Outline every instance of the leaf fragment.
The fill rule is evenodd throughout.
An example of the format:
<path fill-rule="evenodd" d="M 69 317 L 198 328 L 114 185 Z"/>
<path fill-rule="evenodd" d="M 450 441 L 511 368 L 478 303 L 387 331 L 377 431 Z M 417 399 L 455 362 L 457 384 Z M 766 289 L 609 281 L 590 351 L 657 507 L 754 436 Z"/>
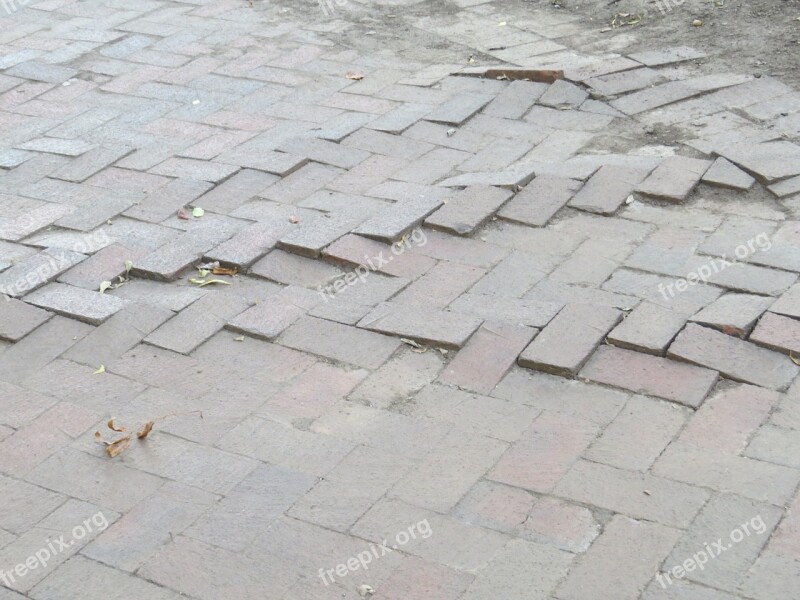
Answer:
<path fill-rule="evenodd" d="M 146 438 L 150 433 L 153 429 L 156 421 L 148 421 L 143 427 L 137 434 L 137 438 L 141 440 Z"/>
<path fill-rule="evenodd" d="M 222 267 L 214 267 L 211 272 L 216 275 L 221 275 L 234 276 L 238 273 L 237 269 L 226 268 Z"/>
<path fill-rule="evenodd" d="M 194 207 L 192 211 L 192 216 L 196 218 L 200 218 L 204 216 L 205 212 L 202 208 L 198 207 Z"/>
<path fill-rule="evenodd" d="M 103 294 L 103 293 L 112 287 L 112 282 L 110 281 L 102 281 L 99 287 L 99 293 Z"/>
<path fill-rule="evenodd" d="M 130 272 L 133 266 L 133 262 L 130 260 L 126 260 L 124 264 L 125 268 L 125 272 L 127 276 Z"/>
<path fill-rule="evenodd" d="M 117 456 L 127 449 L 129 445 L 130 441 L 130 436 L 125 436 L 107 445 L 106 452 L 109 456 L 113 458 Z"/>
<path fill-rule="evenodd" d="M 364 77 L 364 75 L 360 73 L 352 71 L 347 71 L 346 76 L 347 79 L 358 81 L 362 80 Z"/>
<path fill-rule="evenodd" d="M 107 423 L 107 427 L 112 430 L 116 432 L 121 432 L 128 431 L 123 427 L 119 427 L 115 425 L 114 420 L 112 417 Z"/>
<path fill-rule="evenodd" d="M 189 282 L 199 287 L 203 287 L 207 285 L 217 284 L 226 285 L 232 285 L 231 283 L 223 280 L 217 279 L 203 280 L 205 279 L 190 278 Z"/>
<path fill-rule="evenodd" d="M 105 366 L 101 364 L 93 373 L 94 375 L 101 374 L 105 373 L 106 371 Z"/>

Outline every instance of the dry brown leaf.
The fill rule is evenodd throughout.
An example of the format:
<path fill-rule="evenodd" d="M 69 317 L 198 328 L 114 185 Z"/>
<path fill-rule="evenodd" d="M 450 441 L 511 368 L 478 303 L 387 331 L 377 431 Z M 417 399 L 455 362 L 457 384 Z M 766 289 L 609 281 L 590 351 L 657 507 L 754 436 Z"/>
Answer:
<path fill-rule="evenodd" d="M 117 427 L 114 422 L 114 419 L 110 419 L 107 423 L 107 427 L 112 430 L 116 432 L 123 432 L 127 430 L 123 427 Z"/>
<path fill-rule="evenodd" d="M 153 429 L 156 421 L 148 421 L 144 426 L 137 434 L 137 439 L 143 439 L 147 437 Z"/>
<path fill-rule="evenodd" d="M 96 441 L 105 445 L 106 445 L 110 444 L 104 440 L 103 439 L 101 434 L 100 431 L 96 431 L 94 436 Z"/>
<path fill-rule="evenodd" d="M 363 74 L 352 71 L 348 71 L 346 74 L 347 79 L 358 81 L 362 80 L 365 76 Z"/>
<path fill-rule="evenodd" d="M 723 325 L 722 328 L 723 333 L 741 338 L 745 338 L 745 331 L 741 329 L 734 326 L 728 325 Z"/>
<path fill-rule="evenodd" d="M 214 267 L 212 270 L 212 274 L 219 275 L 235 276 L 238 272 L 237 269 L 233 269 L 221 267 Z"/>
<path fill-rule="evenodd" d="M 112 443 L 107 445 L 106 451 L 109 456 L 113 458 L 121 454 L 124 450 L 128 448 L 130 441 L 130 436 L 126 436 L 119 439 Z"/>

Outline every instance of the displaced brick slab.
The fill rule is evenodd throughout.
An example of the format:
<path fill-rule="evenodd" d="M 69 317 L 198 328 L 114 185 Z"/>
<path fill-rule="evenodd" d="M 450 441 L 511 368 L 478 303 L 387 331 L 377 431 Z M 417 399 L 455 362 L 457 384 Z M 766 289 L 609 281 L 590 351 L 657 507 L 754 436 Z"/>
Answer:
<path fill-rule="evenodd" d="M 569 304 L 547 325 L 519 357 L 520 366 L 556 374 L 575 375 L 609 331 L 622 319 L 622 312 L 613 308 L 578 304 Z"/>
<path fill-rule="evenodd" d="M 606 165 L 601 167 L 569 202 L 571 207 L 599 214 L 613 214 L 627 199 L 641 181 L 648 175 L 648 171 L 615 165 Z"/>
<path fill-rule="evenodd" d="M 11 298 L 6 299 L 0 298 L 0 339 L 12 342 L 16 342 L 51 318 L 52 314 L 18 300 Z"/>
<path fill-rule="evenodd" d="M 409 338 L 425 343 L 429 343 L 449 348 L 460 348 L 481 324 L 482 320 L 477 318 L 458 313 L 432 309 L 416 305 L 402 305 L 394 303 L 383 303 L 377 307 L 358 323 L 358 327 Z"/>
<path fill-rule="evenodd" d="M 668 357 L 683 360 L 719 371 L 723 375 L 732 379 L 777 390 L 785 389 L 797 375 L 800 370 L 787 356 L 762 348 L 750 343 L 699 325 L 689 324 L 678 336 L 669 348 Z"/>
<path fill-rule="evenodd" d="M 749 339 L 753 343 L 781 352 L 800 355 L 800 321 L 768 312 L 761 319 Z"/>
<path fill-rule="evenodd" d="M 578 180 L 549 176 L 541 176 L 535 178 L 502 207 L 497 215 L 503 218 L 525 224 L 542 227 L 569 201 L 582 184 Z"/>
<path fill-rule="evenodd" d="M 677 202 L 682 202 L 691 192 L 711 165 L 710 161 L 677 156 L 673 156 L 665 159 L 637 188 L 638 192 L 661 199 Z"/>
<path fill-rule="evenodd" d="M 473 186 L 454 194 L 448 201 L 425 220 L 425 224 L 433 228 L 460 235 L 467 235 L 472 233 L 492 216 L 512 194 L 510 191 L 493 187 Z"/>
<path fill-rule="evenodd" d="M 125 301 L 119 298 L 93 291 L 58 283 L 52 283 L 26 296 L 25 301 L 36 306 L 98 326 L 125 306 Z"/>
<path fill-rule="evenodd" d="M 718 380 L 718 372 L 659 357 L 651 356 L 640 353 L 609 346 L 605 346 L 598 349 L 580 372 L 580 377 L 593 381 L 627 389 L 639 393 L 663 398 L 692 407 L 699 406 Z"/>

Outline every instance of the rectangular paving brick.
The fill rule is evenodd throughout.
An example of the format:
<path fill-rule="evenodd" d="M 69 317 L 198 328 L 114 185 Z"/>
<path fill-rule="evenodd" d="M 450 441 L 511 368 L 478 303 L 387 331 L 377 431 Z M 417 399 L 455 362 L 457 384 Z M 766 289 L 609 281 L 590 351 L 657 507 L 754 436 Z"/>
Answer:
<path fill-rule="evenodd" d="M 389 207 L 383 209 L 353 230 L 354 233 L 389 243 L 397 241 L 406 233 L 420 224 L 428 216 L 443 204 L 442 198 L 426 196 L 424 197 L 414 197 L 399 201 Z"/>
<path fill-rule="evenodd" d="M 315 289 L 328 284 L 344 275 L 344 271 L 333 265 L 303 257 L 280 250 L 273 250 L 251 267 L 250 274 L 287 285 L 297 285 Z"/>
<path fill-rule="evenodd" d="M 436 148 L 417 159 L 408 163 L 402 168 L 397 170 L 391 175 L 392 179 L 430 185 L 446 176 L 472 156 L 468 153 L 450 148 Z"/>
<path fill-rule="evenodd" d="M 483 113 L 495 117 L 510 119 L 520 119 L 548 88 L 547 84 L 528 81 L 517 80 L 512 82 L 483 109 Z"/>
<path fill-rule="evenodd" d="M 366 368 L 375 369 L 381 366 L 395 351 L 401 342 L 393 338 L 361 329 L 310 317 L 302 317 L 286 330 L 277 341 L 286 346 Z"/>
<path fill-rule="evenodd" d="M 18 341 L 35 329 L 49 320 L 54 315 L 34 306 L 12 298 L 0 299 L 0 304 L 3 308 L 0 312 L 0 340 L 14 342 Z"/>
<path fill-rule="evenodd" d="M 463 389 L 485 394 L 489 394 L 515 363 L 518 355 L 528 344 L 537 332 L 535 329 L 499 323 L 484 323 L 441 373 L 438 381 Z"/>
<path fill-rule="evenodd" d="M 636 518 L 646 519 L 672 527 L 687 528 L 711 495 L 707 490 L 647 474 L 623 470 L 587 461 L 579 461 L 554 489 L 556 495 L 579 502 L 583 502 Z"/>
<path fill-rule="evenodd" d="M 684 534 L 662 566 L 662 573 L 673 575 L 667 581 L 673 581 L 679 573 L 688 580 L 731 592 L 737 592 L 739 578 L 753 565 L 782 514 L 781 508 L 747 500 L 731 494 L 721 494 L 712 499 L 693 522 L 691 530 Z M 686 569 L 682 566 L 708 543 L 722 539 L 725 552 L 711 550 L 716 555 L 701 569 Z M 733 542 L 738 534 L 744 534 L 737 542 Z M 742 529 L 745 523 L 748 527 L 747 532 Z"/>
<path fill-rule="evenodd" d="M 478 328 L 483 320 L 462 314 L 412 305 L 405 305 L 397 303 L 383 303 L 377 307 L 358 323 L 358 327 L 389 334 L 414 339 L 420 342 L 451 348 L 461 348 Z"/>
<path fill-rule="evenodd" d="M 486 476 L 491 480 L 541 493 L 550 493 L 590 445 L 600 431 L 598 425 L 592 422 L 544 411 L 532 424 L 519 440 L 515 442 Z"/>
<path fill-rule="evenodd" d="M 770 184 L 782 179 L 800 174 L 800 147 L 788 141 L 773 141 L 764 143 L 742 142 L 716 147 L 715 153 L 729 160 L 754 176 L 764 184 Z"/>
<path fill-rule="evenodd" d="M 316 162 L 346 169 L 350 169 L 371 156 L 368 151 L 345 146 L 326 140 L 316 138 L 306 137 L 288 140 L 280 144 L 277 148 L 278 150 Z"/>
<path fill-rule="evenodd" d="M 520 325 L 539 328 L 545 327 L 565 305 L 561 302 L 545 300 L 534 298 L 521 299 L 485 293 L 468 293 L 462 295 L 449 306 L 454 312 L 471 315 L 490 321 L 498 321 L 513 325 Z"/>
<path fill-rule="evenodd" d="M 625 202 L 636 187 L 648 175 L 647 171 L 622 166 L 610 165 L 604 165 L 591 177 L 581 190 L 576 193 L 569 202 L 569 206 L 589 212 L 601 214 L 612 214 Z"/>
<path fill-rule="evenodd" d="M 114 283 L 119 283 L 118 277 L 124 275 L 126 271 L 126 262 L 135 260 L 145 253 L 141 248 L 132 250 L 118 244 L 113 244 L 102 249 L 58 277 L 58 282 L 98 292 L 101 282 L 110 281 Z"/>
<path fill-rule="evenodd" d="M 691 411 L 677 407 L 671 404 L 642 396 L 634 396 L 599 438 L 585 454 L 585 458 L 622 469 L 646 472 L 692 415 Z M 631 452 L 631 448 L 636 448 L 636 452 Z"/>
<path fill-rule="evenodd" d="M 133 148 L 125 146 L 115 147 L 107 147 L 101 146 L 87 152 L 78 158 L 74 159 L 62 168 L 49 175 L 54 178 L 79 183 L 84 181 L 96 173 L 113 164 L 122 158 L 133 152 Z"/>
<path fill-rule="evenodd" d="M 382 132 L 365 129 L 360 129 L 343 140 L 342 144 L 377 154 L 405 160 L 413 160 L 433 149 L 435 145 L 401 136 L 397 136 Z"/>
<path fill-rule="evenodd" d="M 213 226 L 185 233 L 175 240 L 160 247 L 156 250 L 134 261 L 132 273 L 137 276 L 164 281 L 173 281 L 202 257 L 206 252 L 231 237 L 233 233 Z"/>
<path fill-rule="evenodd" d="M 776 351 L 793 354 L 800 355 L 800 321 L 768 312 L 759 321 L 749 340 L 754 343 Z"/>
<path fill-rule="evenodd" d="M 433 228 L 460 235 L 468 235 L 472 233 L 489 219 L 512 195 L 511 191 L 490 187 L 475 186 L 467 188 L 453 194 L 446 203 L 425 219 L 425 224 Z"/>
<path fill-rule="evenodd" d="M 638 192 L 661 199 L 677 202 L 682 202 L 691 192 L 711 165 L 710 161 L 679 156 L 673 156 L 667 158 L 636 188 Z"/>
<path fill-rule="evenodd" d="M 442 104 L 424 118 L 428 121 L 453 125 L 459 125 L 468 119 L 492 100 L 492 96 L 476 93 L 468 93 L 464 92 L 455 96 L 450 100 Z"/>
<path fill-rule="evenodd" d="M 543 227 L 573 196 L 580 189 L 582 182 L 572 179 L 549 176 L 538 176 L 528 184 L 500 209 L 498 216 L 513 221 L 534 226 Z"/>
<path fill-rule="evenodd" d="M 519 365 L 556 374 L 574 375 L 582 366 L 608 333 L 622 319 L 622 312 L 613 308 L 576 304 L 569 304 L 546 326 L 520 356 Z"/>
<path fill-rule="evenodd" d="M 322 298 L 309 299 L 298 293 L 296 288 L 289 286 L 228 320 L 225 328 L 261 339 L 272 340 L 282 333 L 289 326 L 305 314 L 318 302 L 322 301 Z"/>
<path fill-rule="evenodd" d="M 685 325 L 686 317 L 661 306 L 645 301 L 633 309 L 624 320 L 611 331 L 608 336 L 608 342 L 620 347 L 656 355 L 664 355 L 668 346 Z"/>
<path fill-rule="evenodd" d="M 340 175 L 335 179 L 327 184 L 327 189 L 338 191 L 343 193 L 362 194 L 381 183 L 406 164 L 403 159 L 380 155 L 373 155 L 353 168 Z"/>
<path fill-rule="evenodd" d="M 680 537 L 680 530 L 642 521 L 635 520 L 616 514 L 607 525 L 604 531 L 555 592 L 555 597 L 561 600 L 601 600 L 612 597 L 619 600 L 637 600 L 658 567 Z"/>
<path fill-rule="evenodd" d="M 699 406 L 719 378 L 716 371 L 690 365 L 660 357 L 653 356 L 609 346 L 599 348 L 580 372 L 580 376 L 585 379 L 619 387 L 639 393 L 660 397 L 692 407 Z"/>
<path fill-rule="evenodd" d="M 179 209 L 192 203 L 203 194 L 212 188 L 213 184 L 209 182 L 186 179 L 178 179 L 149 192 L 146 197 L 135 205 L 125 211 L 125 216 L 154 223 L 159 223 L 176 213 Z M 209 210 L 214 208 L 203 201 L 197 204 Z"/>
<path fill-rule="evenodd" d="M 151 333 L 143 340 L 147 343 L 184 354 L 188 354 L 205 341 L 222 329 L 226 322 L 247 309 L 251 304 L 240 297 L 224 291 L 218 291 L 207 294 Z"/>
<path fill-rule="evenodd" d="M 120 310 L 126 302 L 119 298 L 94 291 L 59 283 L 52 283 L 26 296 L 25 301 L 58 314 L 70 317 L 95 325 L 99 325 Z"/>
<path fill-rule="evenodd" d="M 405 288 L 393 298 L 393 301 L 406 304 L 414 304 L 437 308 L 444 308 L 469 289 L 486 272 L 480 268 L 445 261 L 441 261 L 434 267 Z"/>
<path fill-rule="evenodd" d="M 10 268 L 0 273 L 0 293 L 16 298 L 22 297 L 27 293 L 38 288 L 55 279 L 66 270 L 82 261 L 86 257 L 82 254 L 57 248 L 43 250 L 36 254 L 23 258 Z"/>
<path fill-rule="evenodd" d="M 775 313 L 797 318 L 800 318 L 800 284 L 796 284 L 791 287 L 770 307 L 770 311 Z"/>
<path fill-rule="evenodd" d="M 631 116 L 693 97 L 702 93 L 680 81 L 671 81 L 669 82 L 637 91 L 611 102 L 611 106 L 624 113 Z"/>
<path fill-rule="evenodd" d="M 151 173 L 178 178 L 185 178 L 214 183 L 218 183 L 229 177 L 239 170 L 239 167 L 218 162 L 196 160 L 194 159 L 173 157 L 157 165 L 150 170 Z"/>
<path fill-rule="evenodd" d="M 721 157 L 716 159 L 712 165 L 704 175 L 702 181 L 709 184 L 742 191 L 751 189 L 756 180 L 729 161 Z"/>
<path fill-rule="evenodd" d="M 762 386 L 772 389 L 781 390 L 787 387 L 797 375 L 800 370 L 787 356 L 699 325 L 689 324 L 678 336 L 668 350 L 668 356 L 717 370 L 723 375 L 735 380 Z"/>
<path fill-rule="evenodd" d="M 351 212 L 347 213 L 332 214 L 326 213 L 314 218 L 303 220 L 292 230 L 279 238 L 277 244 L 280 248 L 299 255 L 314 258 L 318 257 L 323 249 L 351 231 L 364 220 L 364 216 Z"/>
<path fill-rule="evenodd" d="M 725 294 L 690 318 L 690 321 L 718 329 L 729 335 L 734 335 L 741 338 L 745 337 L 752 329 L 756 322 L 773 302 L 773 298 L 744 294 Z"/>
<path fill-rule="evenodd" d="M 277 241 L 274 235 L 274 228 L 268 223 L 254 223 L 218 246 L 205 253 L 204 259 L 210 262 L 218 261 L 224 265 L 241 269 L 249 267 L 273 248 Z"/>

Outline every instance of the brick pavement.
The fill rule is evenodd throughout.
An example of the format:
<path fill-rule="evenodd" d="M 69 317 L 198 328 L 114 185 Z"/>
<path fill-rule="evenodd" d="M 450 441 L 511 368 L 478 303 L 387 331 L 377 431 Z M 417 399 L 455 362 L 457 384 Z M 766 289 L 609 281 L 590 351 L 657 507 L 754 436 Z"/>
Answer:
<path fill-rule="evenodd" d="M 569 15 L 542 9 L 532 18 L 511 20 L 499 2 L 443 2 L 447 10 L 426 12 L 414 2 L 355 3 L 117 2 L 44 0 L 0 18 L 0 288 L 9 300 L 0 300 L 0 599 L 220 598 L 435 600 L 795 600 L 800 586 L 800 281 L 800 140 L 788 124 L 799 108 L 788 87 L 773 78 L 727 73 L 701 74 L 693 48 L 657 48 L 633 55 L 576 53 L 567 40 L 584 26 Z M 115 438 L 108 419 L 132 429 L 155 418 L 154 432 L 112 459 L 94 437 Z M 650 136 L 662 125 L 671 132 L 657 147 Z M 61 535 L 72 543 L 60 551 L 47 544 Z M 100 513 L 107 523 L 77 536 Z M 499 62 L 501 78 L 479 76 Z"/>

